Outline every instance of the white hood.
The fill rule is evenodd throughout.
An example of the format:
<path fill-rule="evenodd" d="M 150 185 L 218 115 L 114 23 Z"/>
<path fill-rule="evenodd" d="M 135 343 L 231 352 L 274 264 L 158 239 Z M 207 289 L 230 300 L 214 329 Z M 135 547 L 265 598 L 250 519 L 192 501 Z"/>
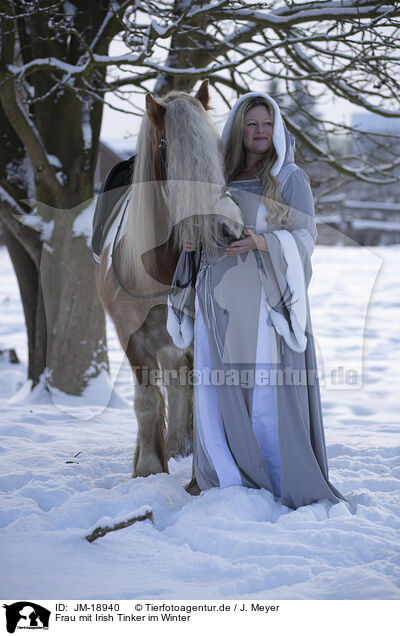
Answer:
<path fill-rule="evenodd" d="M 234 118 L 238 107 L 241 103 L 249 98 L 261 96 L 267 100 L 273 108 L 274 112 L 273 144 L 278 156 L 271 170 L 271 174 L 277 178 L 284 166 L 290 163 L 294 163 L 294 154 L 295 140 L 293 136 L 288 130 L 284 122 L 278 105 L 272 97 L 265 93 L 259 92 L 250 92 L 241 96 L 236 102 L 231 110 L 224 127 L 221 137 L 225 146 L 227 143 Z"/>

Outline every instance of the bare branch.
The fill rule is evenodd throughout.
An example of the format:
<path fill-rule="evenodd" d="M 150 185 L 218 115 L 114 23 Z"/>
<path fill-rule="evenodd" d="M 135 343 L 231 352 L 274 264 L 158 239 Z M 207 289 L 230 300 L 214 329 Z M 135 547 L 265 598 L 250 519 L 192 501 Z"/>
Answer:
<path fill-rule="evenodd" d="M 40 264 L 42 245 L 38 233 L 25 225 L 17 219 L 26 213 L 11 196 L 0 186 L 0 217 L 1 221 L 9 230 L 13 235 L 24 247 L 39 270 Z"/>
<path fill-rule="evenodd" d="M 76 54 L 63 56 L 64 49 L 56 46 L 41 50 L 52 54 L 8 61 L 4 68 L 3 80 L 14 76 L 15 92 L 23 85 L 33 86 L 37 77 L 52 78 L 26 99 L 28 108 L 50 102 L 58 94 L 72 92 L 85 104 L 87 100 L 100 105 L 107 102 L 107 93 L 111 91 L 120 99 L 120 104 L 111 108 L 140 115 L 135 96 L 147 90 L 149 82 L 156 80 L 154 90 L 157 95 L 171 88 L 190 90 L 197 80 L 208 77 L 223 100 L 229 104 L 223 88 L 229 88 L 240 94 L 275 78 L 286 83 L 286 94 L 291 94 L 293 85 L 300 81 L 313 99 L 324 91 L 325 95 L 337 96 L 370 112 L 392 118 L 399 117 L 400 82 L 398 77 L 400 1 L 396 0 L 318 0 L 311 2 L 284 0 L 249 1 L 239 0 L 105 0 L 94 27 L 84 32 L 75 16 L 67 16 L 61 3 L 48 4 L 49 30 L 43 37 L 74 41 Z M 370 165 L 363 155 L 364 170 L 354 168 L 356 157 L 348 157 L 346 167 L 329 148 L 328 136 L 348 129 L 313 114 L 313 120 L 320 129 L 322 144 L 317 145 L 292 123 L 292 130 L 308 149 L 346 175 L 375 183 L 379 175 L 385 184 L 396 178 L 389 171 L 389 154 L 385 165 Z M 118 33 L 127 50 L 121 55 L 107 55 L 109 40 Z M 4 0 L 0 7 L 8 7 L 8 30 L 12 32 L 11 3 Z M 394 150 L 392 168 L 396 168 L 397 155 Z M 31 15 L 25 3 L 26 19 Z M 79 8 L 78 15 L 90 9 Z"/>
<path fill-rule="evenodd" d="M 3 33 L 3 42 L 1 56 L 2 68 L 0 68 L 0 81 L 2 85 L 0 95 L 0 101 L 9 122 L 26 148 L 30 156 L 33 165 L 37 173 L 41 175 L 44 179 L 55 192 L 59 191 L 60 185 L 55 177 L 54 170 L 50 163 L 40 135 L 28 113 L 23 108 L 17 96 L 14 76 L 4 68 L 5 64 L 12 59 L 14 47 L 14 33 L 11 31 L 7 33 Z"/>

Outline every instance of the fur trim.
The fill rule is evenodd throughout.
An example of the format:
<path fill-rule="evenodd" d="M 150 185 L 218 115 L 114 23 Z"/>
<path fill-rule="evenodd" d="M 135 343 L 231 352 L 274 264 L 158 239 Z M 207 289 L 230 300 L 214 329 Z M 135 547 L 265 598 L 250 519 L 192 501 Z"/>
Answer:
<path fill-rule="evenodd" d="M 288 230 L 278 230 L 272 232 L 279 240 L 287 267 L 286 277 L 289 288 L 292 294 L 292 301 L 289 307 L 290 320 L 293 331 L 291 331 L 288 323 L 282 315 L 268 306 L 272 321 L 278 332 L 284 339 L 287 345 L 293 350 L 297 352 L 304 352 L 307 345 L 307 338 L 305 331 L 307 316 L 306 291 L 302 263 L 295 240 Z"/>
<path fill-rule="evenodd" d="M 286 152 L 286 143 L 284 125 L 283 119 L 278 104 L 270 96 L 265 93 L 260 92 L 250 92 L 241 96 L 237 101 L 230 112 L 221 135 L 222 140 L 225 145 L 227 143 L 234 118 L 238 107 L 243 101 L 248 99 L 248 98 L 260 96 L 266 99 L 271 105 L 274 111 L 273 143 L 278 156 L 276 161 L 271 170 L 271 174 L 276 177 L 279 173 L 284 163 Z"/>

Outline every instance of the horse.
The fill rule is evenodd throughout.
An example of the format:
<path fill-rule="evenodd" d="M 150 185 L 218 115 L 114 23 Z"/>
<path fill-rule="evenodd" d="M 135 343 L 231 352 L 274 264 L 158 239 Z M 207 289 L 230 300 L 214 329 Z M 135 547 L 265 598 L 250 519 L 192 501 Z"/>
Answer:
<path fill-rule="evenodd" d="M 182 238 L 190 240 L 195 246 L 209 250 L 240 238 L 243 226 L 240 208 L 227 196 L 223 165 L 222 142 L 207 112 L 210 108 L 208 83 L 205 79 L 195 96 L 182 91 L 171 91 L 161 98 L 154 98 L 149 92 L 146 96 L 146 107 L 139 133 L 132 182 L 118 204 L 120 211 L 110 230 L 101 255 L 96 277 L 101 303 L 113 321 L 122 348 L 125 352 L 135 377 L 134 408 L 138 426 L 138 431 L 133 461 L 133 477 L 144 477 L 162 472 L 169 473 L 168 461 L 171 457 L 186 456 L 193 452 L 193 391 L 190 382 L 182 381 L 193 367 L 193 343 L 185 348 L 176 347 L 167 329 L 167 300 L 178 259 L 182 251 Z M 191 481 L 184 487 L 192 494 L 199 494 L 193 467 Z"/>

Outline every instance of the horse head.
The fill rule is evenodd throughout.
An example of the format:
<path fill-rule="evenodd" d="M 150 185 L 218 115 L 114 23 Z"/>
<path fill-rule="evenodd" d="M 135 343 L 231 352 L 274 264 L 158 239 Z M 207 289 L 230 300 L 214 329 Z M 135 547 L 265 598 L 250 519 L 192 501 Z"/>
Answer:
<path fill-rule="evenodd" d="M 125 235 L 122 248 L 122 264 L 125 274 L 139 282 L 143 268 L 142 255 L 173 238 L 173 248 L 178 252 L 182 249 L 182 238 L 211 250 L 216 246 L 225 245 L 241 236 L 243 225 L 240 208 L 226 194 L 222 142 L 207 112 L 210 108 L 208 80 L 204 80 L 194 97 L 182 91 L 171 91 L 163 97 L 155 99 L 150 93 L 146 95 L 146 111 L 139 134 L 135 167 Z"/>

